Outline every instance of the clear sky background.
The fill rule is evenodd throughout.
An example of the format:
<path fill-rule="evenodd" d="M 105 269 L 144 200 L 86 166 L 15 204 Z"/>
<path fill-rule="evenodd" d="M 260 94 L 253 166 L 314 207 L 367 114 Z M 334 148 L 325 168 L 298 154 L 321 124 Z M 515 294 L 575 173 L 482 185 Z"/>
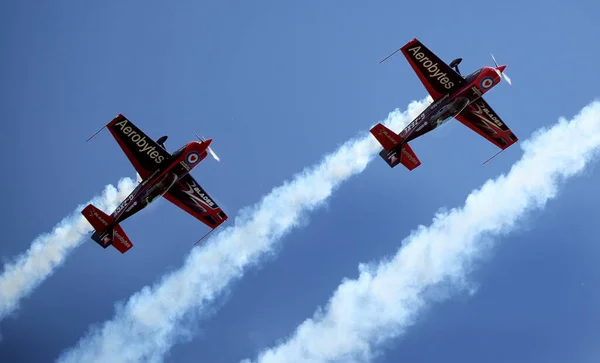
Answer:
<path fill-rule="evenodd" d="M 223 163 L 208 159 L 191 173 L 232 217 L 296 173 L 397 109 L 426 96 L 425 89 L 401 54 L 378 66 L 379 61 L 415 36 L 446 62 L 462 56 L 462 74 L 492 63 L 490 52 L 503 64 L 514 85 L 501 84 L 484 97 L 522 141 L 536 129 L 555 123 L 560 115 L 569 118 L 598 95 L 599 24 L 600 4 L 595 1 L 442 1 L 418 2 L 378 1 L 226 1 L 215 2 L 101 1 L 2 1 L 0 16 L 3 185 L 5 197 L 0 254 L 4 262 L 27 249 L 37 235 L 51 231 L 54 225 L 109 184 L 136 173 L 112 137 L 105 131 L 88 144 L 84 140 L 121 112 L 154 139 L 168 134 L 167 149 L 173 151 L 194 138 L 193 129 L 211 139 Z M 412 173 L 400 166 L 392 170 L 378 157 L 364 172 L 343 185 L 324 207 L 311 214 L 307 225 L 286 236 L 278 253 L 233 286 L 218 303 L 212 316 L 198 322 L 199 332 L 190 342 L 174 346 L 167 362 L 236 362 L 276 343 L 326 302 L 343 277 L 357 277 L 357 263 L 377 260 L 396 251 L 401 240 L 420 224 L 428 225 L 438 208 L 460 206 L 470 191 L 507 170 L 523 153 L 517 144 L 483 167 L 481 163 L 497 151 L 493 145 L 454 120 L 411 144 L 423 164 Z M 598 362 L 600 358 L 600 248 L 597 235 L 600 172 L 593 165 L 582 176 L 569 181 L 544 211 L 528 215 L 517 231 L 505 237 L 470 278 L 479 288 L 474 296 L 460 295 L 430 308 L 404 336 L 390 345 L 378 362 L 427 362 L 443 360 L 466 362 Z M 55 360 L 64 349 L 73 346 L 91 325 L 113 318 L 114 305 L 181 264 L 193 243 L 209 229 L 168 202 L 162 200 L 122 225 L 135 246 L 125 256 L 88 240 L 8 318 L 0 324 L 0 361 L 43 362 Z"/>

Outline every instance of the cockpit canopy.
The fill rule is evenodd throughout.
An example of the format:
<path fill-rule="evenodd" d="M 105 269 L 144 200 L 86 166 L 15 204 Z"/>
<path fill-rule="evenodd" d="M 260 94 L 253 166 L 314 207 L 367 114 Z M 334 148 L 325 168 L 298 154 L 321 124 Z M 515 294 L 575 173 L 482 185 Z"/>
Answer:
<path fill-rule="evenodd" d="M 166 134 L 165 136 L 163 136 L 158 139 L 157 140 L 157 144 L 162 147 L 166 150 L 166 147 L 164 145 L 165 141 L 169 138 L 168 137 Z"/>
<path fill-rule="evenodd" d="M 465 97 L 460 97 L 453 103 L 451 111 L 452 115 L 452 117 L 456 115 L 462 111 L 469 103 L 470 102 L 469 98 Z"/>
<path fill-rule="evenodd" d="M 176 151 L 172 153 L 172 157 L 176 159 L 177 158 L 182 154 L 185 149 L 187 145 L 184 145 Z"/>
<path fill-rule="evenodd" d="M 467 84 L 473 82 L 479 75 L 483 69 L 484 68 L 481 68 L 473 72 L 467 76 L 466 75 L 465 79 L 467 83 Z"/>

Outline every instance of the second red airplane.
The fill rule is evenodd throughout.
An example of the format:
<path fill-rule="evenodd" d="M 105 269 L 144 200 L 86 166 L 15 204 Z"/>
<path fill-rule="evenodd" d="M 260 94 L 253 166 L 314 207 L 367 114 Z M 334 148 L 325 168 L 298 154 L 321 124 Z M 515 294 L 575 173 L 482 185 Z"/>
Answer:
<path fill-rule="evenodd" d="M 374 126 L 370 131 L 384 148 L 379 154 L 392 168 L 401 163 L 411 171 L 422 163 L 407 143 L 435 129 L 453 117 L 503 150 L 515 143 L 519 140 L 481 96 L 487 92 L 499 83 L 503 77 L 510 85 L 510 80 L 504 73 L 505 65 L 498 66 L 494 58 L 495 68 L 487 66 L 475 71 L 463 78 L 458 69 L 458 65 L 463 58 L 456 59 L 447 65 L 417 39 L 413 39 L 404 46 L 380 62 L 384 61 L 400 49 L 433 99 L 432 103 L 416 118 L 398 134 L 392 131 L 380 123 Z"/>

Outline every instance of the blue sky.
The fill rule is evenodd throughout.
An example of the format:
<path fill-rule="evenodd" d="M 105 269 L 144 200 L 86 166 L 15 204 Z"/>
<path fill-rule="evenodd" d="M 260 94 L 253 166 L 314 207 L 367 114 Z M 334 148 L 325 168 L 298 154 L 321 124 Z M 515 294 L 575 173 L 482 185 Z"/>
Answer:
<path fill-rule="evenodd" d="M 593 21 L 600 8 L 597 3 L 539 2 L 448 2 L 412 3 L 306 2 L 293 5 L 277 1 L 202 3 L 189 1 L 167 6 L 157 1 L 91 4 L 62 1 L 49 3 L 17 1 L 2 4 L 1 23 L 4 135 L 5 169 L 16 171 L 19 178 L 4 177 L 8 211 L 2 223 L 4 238 L 0 254 L 5 261 L 25 250 L 37 235 L 48 231 L 74 208 L 125 176 L 135 177 L 134 170 L 107 131 L 88 144 L 84 140 L 120 112 L 126 115 L 151 137 L 170 135 L 166 146 L 172 151 L 193 138 L 192 129 L 210 138 L 223 163 L 208 159 L 192 173 L 233 219 L 239 209 L 254 203 L 273 188 L 398 108 L 427 95 L 419 80 L 400 55 L 379 66 L 377 62 L 415 36 L 446 61 L 463 56 L 462 73 L 491 64 L 490 51 L 506 66 L 514 87 L 502 84 L 485 97 L 522 141 L 536 129 L 555 123 L 559 116 L 570 117 L 598 95 L 593 78 L 598 51 L 594 46 L 600 26 Z M 471 190 L 508 169 L 523 153 L 514 146 L 482 168 L 481 163 L 496 152 L 495 147 L 457 122 L 452 122 L 411 144 L 423 164 L 416 171 L 388 167 L 379 158 L 335 192 L 324 207 L 309 215 L 309 224 L 287 236 L 277 254 L 235 284 L 215 306 L 220 309 L 200 323 L 192 342 L 175 346 L 166 361 L 233 362 L 251 356 L 292 333 L 296 326 L 326 302 L 343 277 L 357 277 L 357 263 L 376 260 L 395 252 L 401 240 L 419 224 L 428 224 L 438 208 L 461 205 Z M 598 197 L 598 170 L 592 165 L 583 176 L 569 181 L 543 212 L 526 216 L 518 230 L 504 237 L 471 278 L 480 287 L 474 296 L 461 295 L 431 307 L 402 338 L 393 342 L 379 362 L 453 360 L 468 362 L 595 362 L 598 356 L 600 284 L 595 222 L 600 215 L 591 203 Z M 90 325 L 112 318 L 114 305 L 181 264 L 194 242 L 207 228 L 164 200 L 122 225 L 136 246 L 125 255 L 100 248 L 90 239 L 72 253 L 61 268 L 21 303 L 21 309 L 1 323 L 0 357 L 24 361 L 50 361 L 77 342 Z"/>

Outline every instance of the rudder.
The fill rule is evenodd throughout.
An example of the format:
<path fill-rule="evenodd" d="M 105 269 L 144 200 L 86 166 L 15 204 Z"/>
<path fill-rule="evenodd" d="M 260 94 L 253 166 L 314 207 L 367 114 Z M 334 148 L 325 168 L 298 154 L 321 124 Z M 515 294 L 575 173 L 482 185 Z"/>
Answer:
<path fill-rule="evenodd" d="M 395 148 L 391 150 L 382 150 L 379 154 L 384 161 L 392 168 L 401 163 L 403 165 L 409 170 L 411 171 L 418 167 L 421 163 L 420 161 L 412 149 L 408 144 L 404 144 L 399 148 Z"/>

